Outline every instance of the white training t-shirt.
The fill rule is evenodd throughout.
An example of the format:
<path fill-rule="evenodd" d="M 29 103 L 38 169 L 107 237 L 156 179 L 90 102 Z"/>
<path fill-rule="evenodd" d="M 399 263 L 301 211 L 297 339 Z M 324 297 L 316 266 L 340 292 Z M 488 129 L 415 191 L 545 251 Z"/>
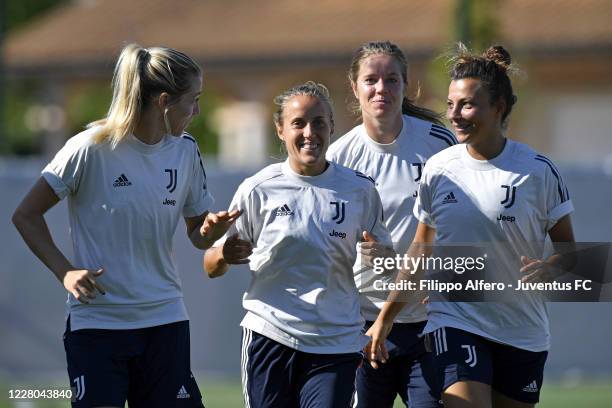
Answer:
<path fill-rule="evenodd" d="M 88 304 L 82 304 L 69 294 L 68 305 L 72 330 L 88 328 L 107 329 L 131 329 L 155 326 L 188 319 L 182 296 L 181 283 L 173 257 L 173 235 L 180 218 L 199 216 L 209 209 L 213 200 L 206 187 L 206 177 L 197 145 L 190 136 L 176 137 L 167 135 L 156 145 L 147 145 L 130 135 L 113 150 L 108 142 L 96 144 L 91 139 L 97 128 L 91 128 L 71 138 L 44 169 L 42 175 L 60 199 L 68 197 L 70 231 L 75 257 L 73 264 L 76 268 L 105 269 L 98 281 L 106 288 L 106 295 L 99 294 Z"/>
<path fill-rule="evenodd" d="M 412 212 L 423 168 L 427 160 L 436 153 L 457 143 L 453 134 L 445 128 L 421 119 L 403 115 L 403 128 L 393 143 L 381 145 L 370 138 L 363 124 L 357 126 L 340 138 L 329 147 L 327 154 L 328 159 L 358 171 L 374 179 L 383 204 L 386 225 L 391 235 L 394 245 L 394 250 L 399 254 L 405 254 L 413 239 L 418 221 L 413 216 Z M 361 308 L 363 316 L 368 320 L 374 321 L 388 296 L 388 292 L 374 290 L 373 281 L 382 277 L 374 274 L 371 269 L 362 269 L 359 257 L 354 266 L 355 280 L 361 295 Z M 394 321 L 402 323 L 410 323 L 423 321 L 427 319 L 425 306 L 416 298 L 408 303 Z"/>
<path fill-rule="evenodd" d="M 358 294 L 353 278 L 352 268 L 356 255 L 356 242 L 361 239 L 363 231 L 368 231 L 382 242 L 390 243 L 390 238 L 382 219 L 382 204 L 372 181 L 362 174 L 331 162 L 321 175 L 309 177 L 296 174 L 286 162 L 268 166 L 242 183 L 233 198 L 230 208 L 245 211 L 225 237 L 238 232 L 241 238 L 251 241 L 254 247 L 249 266 L 252 273 L 252 280 L 243 297 L 243 306 L 247 312 L 241 325 L 282 344 L 300 351 L 323 354 L 358 352 L 369 339 L 360 333 L 364 323 L 360 314 Z"/>
<path fill-rule="evenodd" d="M 423 173 L 414 212 L 419 221 L 436 229 L 435 245 L 482 243 L 494 250 L 488 257 L 495 260 L 493 273 L 520 276 L 521 256 L 539 259 L 545 257 L 547 233 L 560 219 L 574 210 L 568 192 L 559 172 L 552 162 L 526 145 L 508 139 L 500 155 L 490 161 L 479 161 L 470 156 L 465 145 L 457 145 L 443 151 L 429 159 Z M 444 326 L 458 328 L 504 344 L 535 352 L 547 350 L 550 344 L 547 309 L 543 299 L 535 294 L 517 294 L 517 300 L 508 302 L 429 302 L 428 307 L 428 324 L 423 332 L 427 333 Z"/>

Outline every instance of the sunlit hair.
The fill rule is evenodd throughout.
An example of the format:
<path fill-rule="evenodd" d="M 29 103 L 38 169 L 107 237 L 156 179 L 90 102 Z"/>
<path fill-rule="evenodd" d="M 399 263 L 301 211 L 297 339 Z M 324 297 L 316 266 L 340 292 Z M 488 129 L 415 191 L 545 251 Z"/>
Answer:
<path fill-rule="evenodd" d="M 185 54 L 170 48 L 160 47 L 144 48 L 137 44 L 132 43 L 124 47 L 120 54 L 115 68 L 112 82 L 113 98 L 106 118 L 90 123 L 87 127 L 101 126 L 94 139 L 97 143 L 108 141 L 114 149 L 127 135 L 132 133 L 140 118 L 144 108 L 163 92 L 168 93 L 172 101 L 188 91 L 194 78 L 202 77 L 202 69 L 193 59 Z M 169 128 L 165 110 L 164 117 L 166 128 Z"/>
<path fill-rule="evenodd" d="M 275 125 L 280 126 L 282 125 L 283 114 L 285 106 L 289 100 L 296 96 L 308 96 L 315 97 L 327 105 L 330 117 L 329 118 L 331 123 L 333 124 L 333 104 L 328 89 L 325 85 L 311 81 L 306 82 L 306 83 L 292 87 L 274 98 L 274 102 L 277 106 L 277 110 L 273 113 L 273 118 Z"/>
<path fill-rule="evenodd" d="M 502 114 L 502 126 L 506 126 L 506 121 L 512 110 L 512 109 L 518 98 L 514 95 L 509 74 L 518 73 L 518 68 L 512 64 L 512 59 L 509 53 L 503 46 L 497 45 L 489 47 L 482 55 L 478 55 L 469 51 L 467 47 L 462 43 L 458 43 L 456 52 L 450 56 L 449 60 L 450 64 L 450 74 L 451 80 L 458 80 L 468 78 L 474 78 L 480 80 L 482 87 L 489 93 L 490 103 L 494 103 L 500 100 L 504 101 L 506 105 L 506 109 Z"/>
<path fill-rule="evenodd" d="M 404 94 L 406 94 L 408 83 L 408 64 L 405 56 L 401 49 L 396 45 L 388 41 L 375 41 L 366 43 L 357 49 L 353 55 L 348 75 L 349 84 L 353 85 L 356 84 L 361 65 L 368 57 L 375 55 L 387 55 L 391 56 L 399 63 L 401 74 L 404 84 Z M 441 125 L 441 115 L 431 110 L 416 105 L 415 102 L 404 95 L 402 103 L 402 113 L 411 116 Z M 361 110 L 358 99 L 350 106 L 354 114 L 359 114 Z M 415 99 L 418 99 L 420 92 L 420 88 L 417 88 Z"/>

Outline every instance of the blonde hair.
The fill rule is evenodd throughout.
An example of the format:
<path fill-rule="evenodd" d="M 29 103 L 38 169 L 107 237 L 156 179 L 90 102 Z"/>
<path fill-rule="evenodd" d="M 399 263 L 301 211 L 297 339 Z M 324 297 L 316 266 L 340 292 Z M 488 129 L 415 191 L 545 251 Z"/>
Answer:
<path fill-rule="evenodd" d="M 160 47 L 144 48 L 132 42 L 123 48 L 116 64 L 112 81 L 113 97 L 106 118 L 88 124 L 87 128 L 101 126 L 94 138 L 96 143 L 108 141 L 113 149 L 128 135 L 132 133 L 145 107 L 151 102 L 152 98 L 164 92 L 168 93 L 171 98 L 176 98 L 188 90 L 194 77 L 202 77 L 202 69 L 193 59 L 185 54 L 170 48 Z"/>

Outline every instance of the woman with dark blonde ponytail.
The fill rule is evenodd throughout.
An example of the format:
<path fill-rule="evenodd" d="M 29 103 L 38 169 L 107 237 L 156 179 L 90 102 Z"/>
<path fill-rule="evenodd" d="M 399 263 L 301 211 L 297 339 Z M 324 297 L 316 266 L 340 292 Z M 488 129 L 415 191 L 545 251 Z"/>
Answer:
<path fill-rule="evenodd" d="M 248 263 L 251 271 L 251 281 L 243 297 L 243 306 L 246 312 L 241 324 L 243 328 L 242 349 L 242 382 L 246 408 L 348 408 L 353 395 L 355 372 L 362 360 L 360 352 L 367 340 L 361 331 L 364 322 L 360 314 L 359 297 L 351 272 L 357 253 L 356 245 L 364 233 L 389 246 L 391 238 L 382 221 L 382 205 L 372 180 L 361 173 L 326 160 L 325 156 L 334 127 L 333 108 L 328 89 L 323 85 L 309 81 L 284 91 L 274 99 L 277 109 L 273 116 L 277 135 L 286 147 L 287 161 L 268 166 L 243 182 L 235 193 L 230 208 L 243 210 L 244 214 L 231 228 L 227 235 L 205 254 L 204 267 L 210 277 L 221 277 L 235 264 Z"/>
<path fill-rule="evenodd" d="M 461 143 L 443 151 L 430 158 L 423 172 L 414 211 L 419 223 L 409 255 L 421 256 L 419 248 L 436 242 L 433 251 L 458 245 L 484 248 L 486 260 L 484 272 L 461 275 L 468 280 L 481 279 L 488 284 L 499 283 L 510 285 L 508 291 L 477 292 L 477 296 L 456 301 L 432 291 L 427 306 L 428 322 L 423 332 L 432 349 L 434 370 L 445 408 L 531 408 L 538 402 L 543 380 L 544 367 L 550 345 L 550 335 L 547 311 L 541 291 L 523 290 L 528 283 L 549 282 L 550 278 L 571 269 L 576 261 L 572 254 L 574 239 L 570 215 L 574 208 L 560 173 L 552 161 L 524 144 L 516 142 L 506 136 L 506 124 L 516 100 L 509 75 L 513 70 L 510 54 L 501 46 L 490 47 L 483 55 L 472 54 L 461 44 L 458 51 L 451 60 L 450 83 L 447 102 L 447 116 Z M 372 341 L 367 349 L 370 359 L 384 358 L 387 353 L 384 342 L 396 316 L 404 305 L 391 296 L 371 329 Z M 553 242 L 554 250 L 545 245 L 548 237 Z M 450 271 L 451 279 L 463 271 Z"/>
<path fill-rule="evenodd" d="M 357 102 L 354 111 L 360 115 L 363 123 L 351 130 L 329 147 L 328 159 L 359 171 L 374 179 L 384 207 L 385 223 L 393 238 L 393 249 L 376 248 L 376 244 L 367 241 L 360 245 L 365 257 L 372 252 L 384 253 L 388 256 L 405 253 L 415 233 L 417 221 L 412 212 L 423 167 L 431 156 L 456 143 L 455 136 L 442 125 L 436 113 L 418 106 L 406 96 L 408 85 L 408 70 L 406 58 L 398 46 L 387 41 L 365 43 L 355 52 L 348 74 L 349 83 Z M 356 382 L 356 407 L 391 408 L 398 394 L 408 407 L 437 408 L 439 399 L 432 392 L 431 354 L 426 352 L 420 333 L 426 324 L 426 310 L 419 299 L 414 299 L 397 318 L 387 346 L 394 351 L 391 358 L 384 364 L 364 362 L 358 370 Z M 373 275 L 371 270 L 356 263 L 354 267 L 355 280 L 361 294 L 361 311 L 366 320 L 366 331 L 376 318 L 388 292 L 374 289 L 373 284 L 381 276 Z"/>
<path fill-rule="evenodd" d="M 202 70 L 192 58 L 176 50 L 161 47 L 145 48 L 131 43 L 121 51 L 113 76 L 113 98 L 106 118 L 90 124 L 88 129 L 71 138 L 43 170 L 42 175 L 14 212 L 13 222 L 32 251 L 55 275 L 68 292 L 68 312 L 64 340 L 74 407 L 124 407 L 126 399 L 132 407 L 202 407 L 201 396 L 190 369 L 189 324 L 172 246 L 174 232 L 181 217 L 185 220 L 188 237 L 196 248 L 205 249 L 221 237 L 239 215 L 238 211 L 209 213 L 213 200 L 207 188 L 206 175 L 196 141 L 184 131 L 199 110 L 199 99 L 202 89 Z M 67 259 L 54 243 L 43 215 L 66 196 L 68 203 L 74 260 Z"/>

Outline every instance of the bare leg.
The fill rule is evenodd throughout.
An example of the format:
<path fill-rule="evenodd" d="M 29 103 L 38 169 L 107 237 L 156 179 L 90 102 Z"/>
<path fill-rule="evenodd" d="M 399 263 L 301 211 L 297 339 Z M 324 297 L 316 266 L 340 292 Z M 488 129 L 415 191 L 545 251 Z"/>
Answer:
<path fill-rule="evenodd" d="M 442 399 L 443 399 L 445 408 L 492 408 L 491 387 L 488 385 L 480 382 L 472 381 L 460 381 L 447 388 L 443 393 Z"/>

